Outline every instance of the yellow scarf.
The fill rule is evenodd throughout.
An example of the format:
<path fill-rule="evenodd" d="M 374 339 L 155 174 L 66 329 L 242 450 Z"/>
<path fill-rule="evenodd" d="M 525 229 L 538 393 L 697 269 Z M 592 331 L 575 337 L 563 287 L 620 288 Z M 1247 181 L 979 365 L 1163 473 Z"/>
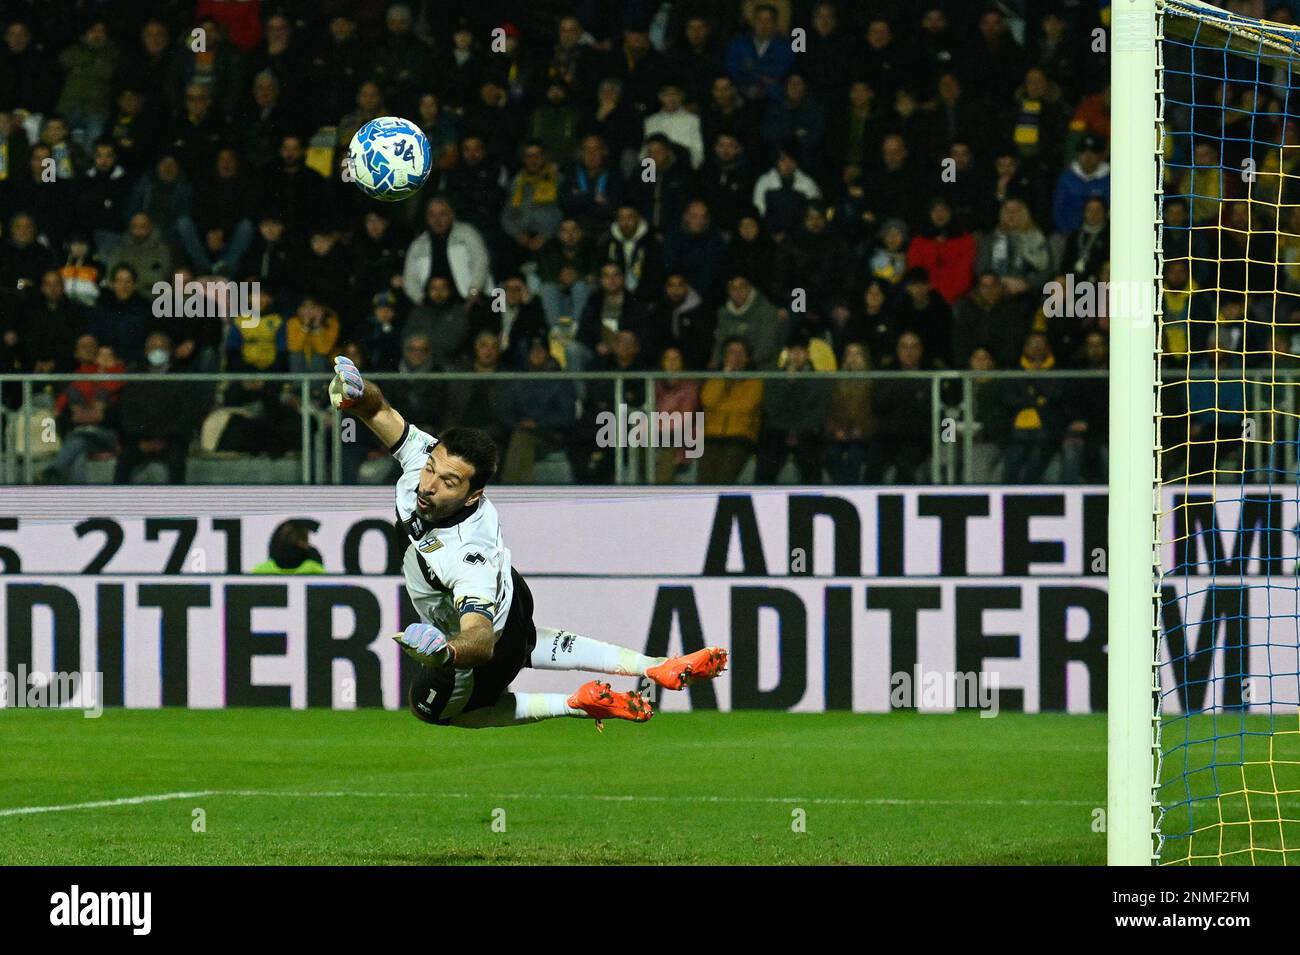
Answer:
<path fill-rule="evenodd" d="M 523 204 L 526 190 L 531 186 L 532 200 L 534 204 L 544 205 L 556 203 L 558 198 L 558 176 L 552 168 L 548 166 L 535 175 L 522 170 L 516 178 L 514 191 L 511 202 L 514 207 L 519 209 Z"/>

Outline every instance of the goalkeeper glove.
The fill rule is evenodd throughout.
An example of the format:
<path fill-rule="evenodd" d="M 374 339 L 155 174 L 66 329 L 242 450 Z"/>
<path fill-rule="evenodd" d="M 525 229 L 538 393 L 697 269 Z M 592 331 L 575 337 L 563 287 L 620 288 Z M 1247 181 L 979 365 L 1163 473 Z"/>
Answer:
<path fill-rule="evenodd" d="M 335 375 L 329 386 L 328 391 L 332 405 L 336 408 L 343 409 L 349 408 L 362 397 L 364 390 L 364 382 L 357 366 L 347 357 L 341 355 L 336 357 L 334 365 Z"/>
<path fill-rule="evenodd" d="M 455 663 L 455 652 L 449 642 L 449 637 L 434 625 L 422 623 L 415 623 L 407 627 L 403 633 L 394 635 L 394 638 L 405 653 L 427 667 L 440 667 Z"/>

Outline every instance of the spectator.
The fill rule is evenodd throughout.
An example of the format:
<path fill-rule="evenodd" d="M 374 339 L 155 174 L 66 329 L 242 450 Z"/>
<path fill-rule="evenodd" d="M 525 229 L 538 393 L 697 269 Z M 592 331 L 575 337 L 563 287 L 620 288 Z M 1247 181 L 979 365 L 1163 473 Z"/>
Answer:
<path fill-rule="evenodd" d="M 129 184 L 126 171 L 117 160 L 116 146 L 110 141 L 101 141 L 95 145 L 93 164 L 78 182 L 76 188 L 76 216 L 78 227 L 89 230 L 101 254 L 110 255 L 115 245 L 121 241 L 125 223 L 125 209 Z"/>
<path fill-rule="evenodd" d="M 854 485 L 862 483 L 866 457 L 866 442 L 874 430 L 871 399 L 872 382 L 868 379 L 836 380 L 830 395 L 825 423 L 826 444 L 826 468 L 832 485 Z M 866 346 L 860 342 L 853 341 L 846 344 L 841 353 L 840 371 L 867 371 L 870 367 Z"/>
<path fill-rule="evenodd" d="M 258 224 L 258 233 L 246 257 L 245 272 L 261 282 L 275 288 L 287 287 L 291 279 L 299 270 L 302 257 L 294 242 L 289 238 L 284 219 L 278 212 L 271 211 L 263 214 Z"/>
<path fill-rule="evenodd" d="M 1108 214 L 1105 202 L 1099 197 L 1090 197 L 1084 202 L 1082 222 L 1079 227 L 1067 237 L 1062 255 L 1062 268 L 1075 276 L 1076 281 L 1097 281 L 1109 257 L 1109 231 Z"/>
<path fill-rule="evenodd" d="M 175 121 L 169 134 L 172 151 L 186 176 L 192 181 L 199 179 L 212 169 L 218 150 L 231 139 L 230 129 L 223 115 L 214 108 L 211 89 L 200 83 L 192 83 L 186 86 L 184 112 Z"/>
<path fill-rule="evenodd" d="M 257 322 L 231 322 L 226 343 L 226 370 L 239 372 L 280 372 L 288 369 L 287 321 L 269 288 L 263 284 L 258 290 L 259 318 Z M 228 391 L 227 402 L 232 403 Z"/>
<path fill-rule="evenodd" d="M 365 213 L 362 230 L 353 236 L 350 251 L 352 263 L 349 271 L 355 278 L 356 290 L 363 296 L 386 290 L 400 291 L 403 261 L 407 244 L 400 228 L 382 211 L 372 209 Z"/>
<path fill-rule="evenodd" d="M 1069 233 L 1079 228 L 1082 223 L 1085 203 L 1094 197 L 1105 203 L 1108 199 L 1110 187 L 1110 166 L 1104 161 L 1105 143 L 1098 137 L 1089 135 L 1082 140 L 1077 157 L 1066 170 L 1062 172 L 1057 180 L 1053 201 L 1055 229 L 1060 233 Z"/>
<path fill-rule="evenodd" d="M 682 87 L 674 83 L 668 83 L 659 90 L 660 111 L 647 117 L 644 124 L 644 132 L 647 142 L 652 136 L 660 135 L 689 154 L 691 167 L 698 169 L 703 162 L 705 150 L 699 117 L 684 108 L 684 95 Z"/>
<path fill-rule="evenodd" d="M 867 484 L 887 483 L 892 468 L 892 484 L 926 483 L 921 468 L 931 455 L 932 425 L 930 412 L 932 401 L 930 381 L 922 378 L 891 378 L 880 379 L 873 389 L 873 404 L 877 426 L 875 435 L 869 444 L 865 469 Z M 925 355 L 922 339 L 913 332 L 903 332 L 898 338 L 894 356 L 882 365 L 882 370 L 908 372 L 933 370 L 938 366 Z"/>
<path fill-rule="evenodd" d="M 327 574 L 318 550 L 310 544 L 308 522 L 288 520 L 277 525 L 270 539 L 267 559 L 252 567 L 251 573 L 261 575 L 306 574 Z"/>
<path fill-rule="evenodd" d="M 1039 293 L 1050 274 L 1051 257 L 1046 238 L 1034 222 L 1025 203 L 1019 199 L 1011 198 L 1003 203 L 997 227 L 980 240 L 975 268 L 979 272 L 991 271 L 997 274 L 1007 295 L 1015 299 L 1023 300 L 1030 295 Z"/>
<path fill-rule="evenodd" d="M 844 165 L 865 166 L 873 162 L 880 154 L 884 125 L 884 118 L 871 86 L 867 81 L 859 79 L 849 83 L 847 109 L 834 114 L 828 122 L 828 152 Z"/>
<path fill-rule="evenodd" d="M 443 195 L 456 197 L 456 219 L 476 228 L 484 242 L 495 245 L 494 237 L 498 234 L 500 215 L 509 180 L 504 167 L 498 159 L 488 156 L 485 140 L 478 135 L 467 135 L 461 140 L 459 163 L 443 175 L 441 188 Z"/>
<path fill-rule="evenodd" d="M 801 221 L 807 204 L 821 199 L 822 193 L 813 178 L 799 168 L 797 144 L 786 142 L 781 145 L 775 165 L 756 180 L 753 192 L 753 202 L 768 229 L 778 238 Z"/>
<path fill-rule="evenodd" d="M 761 162 L 762 157 L 761 120 L 768 103 L 766 99 L 752 103 L 742 96 L 729 76 L 721 75 L 714 78 L 710 90 L 710 101 L 701 118 L 702 137 L 706 145 L 716 145 L 718 137 L 725 135 L 732 137 L 739 147 L 737 151 L 751 157 L 750 162 Z"/>
<path fill-rule="evenodd" d="M 391 291 L 377 292 L 373 297 L 360 345 L 365 355 L 372 356 L 370 364 L 373 369 L 381 372 L 396 371 L 401 354 L 401 335 L 399 327 L 397 295 Z M 446 285 L 446 279 L 433 280 Z"/>
<path fill-rule="evenodd" d="M 545 147 L 535 139 L 525 144 L 522 155 L 522 167 L 512 180 L 509 197 L 501 213 L 501 229 L 516 245 L 515 254 L 518 261 L 532 259 L 555 233 L 562 218 L 559 200 L 559 177 L 555 166 L 547 161 Z"/>
<path fill-rule="evenodd" d="M 812 313 L 824 314 L 844 290 L 846 278 L 852 272 L 847 251 L 840 237 L 828 229 L 827 209 L 814 204 L 807 207 L 802 224 L 788 236 L 778 254 L 778 269 L 781 286 L 793 300 L 801 290 L 806 300 L 803 306 Z"/>
<path fill-rule="evenodd" d="M 57 65 L 42 43 L 34 42 L 31 28 L 20 19 L 15 18 L 4 27 L 4 47 L 0 52 L 0 111 L 22 109 L 32 114 L 44 115 L 52 112 L 59 90 Z"/>
<path fill-rule="evenodd" d="M 870 19 L 867 27 L 865 48 L 859 61 L 855 63 L 856 77 L 867 80 L 886 102 L 892 100 L 894 91 L 914 73 L 908 53 L 896 39 L 890 21 L 884 17 L 877 16 Z"/>
<path fill-rule="evenodd" d="M 641 174 L 632 176 L 626 194 L 626 204 L 633 206 L 647 222 L 657 237 L 662 236 L 665 229 L 680 221 L 686 205 L 694 190 L 693 176 L 688 161 L 679 158 L 676 150 L 664 134 L 656 133 L 647 138 L 645 150 L 647 166 L 643 165 Z M 646 172 L 653 170 L 654 176 L 647 181 Z"/>
<path fill-rule="evenodd" d="M 751 17 L 751 31 L 735 36 L 726 49 L 726 66 L 731 78 L 744 96 L 751 101 L 775 98 L 783 80 L 794 64 L 794 55 L 789 38 L 778 34 L 776 9 L 768 3 L 754 6 Z"/>
<path fill-rule="evenodd" d="M 883 223 L 877 235 L 877 244 L 868 261 L 868 268 L 872 277 L 887 283 L 892 287 L 900 283 L 907 270 L 908 230 L 906 222 L 900 218 L 890 218 Z"/>
<path fill-rule="evenodd" d="M 656 380 L 654 386 L 655 401 L 654 407 L 657 412 L 667 415 L 680 415 L 685 425 L 686 416 L 696 414 L 699 409 L 699 383 L 692 379 L 670 378 Z M 671 484 L 688 462 L 687 448 L 683 447 L 659 447 L 655 454 L 654 484 Z M 683 351 L 675 344 L 669 344 L 662 352 L 660 359 L 660 370 L 669 373 L 679 373 L 685 370 Z M 698 440 L 704 440 L 701 433 Z"/>
<path fill-rule="evenodd" d="M 1104 454 L 1109 434 L 1109 403 L 1108 380 L 1101 378 L 1071 381 L 1067 401 L 1065 439 L 1062 446 L 1061 481 L 1066 484 L 1089 483 L 1105 483 L 1107 476 Z M 1108 345 L 1105 335 L 1095 330 L 1085 337 L 1082 367 L 1094 371 L 1108 370 Z"/>
<path fill-rule="evenodd" d="M 761 379 L 731 379 L 709 378 L 701 388 L 700 402 L 704 415 L 704 447 L 697 474 L 697 482 L 702 485 L 728 485 L 736 483 L 743 468 L 753 454 L 759 431 L 764 385 Z M 725 372 L 742 372 L 750 368 L 748 344 L 744 338 L 734 337 L 723 342 L 721 370 Z"/>
<path fill-rule="evenodd" d="M 775 306 L 744 275 L 735 275 L 728 281 L 727 299 L 719 310 L 715 332 L 715 347 L 710 366 L 715 367 L 724 362 L 727 343 L 737 338 L 744 338 L 746 345 L 746 364 L 764 370 L 775 368 L 778 356 L 785 344 L 789 331 L 789 317 L 786 311 Z"/>
<path fill-rule="evenodd" d="M 502 425 L 500 410 L 500 383 L 492 380 L 501 363 L 499 336 L 485 329 L 474 338 L 472 358 L 455 370 L 475 373 L 475 379 L 448 382 L 446 401 L 446 424 L 471 426 L 487 430 L 499 447 L 508 446 L 508 437 Z"/>
<path fill-rule="evenodd" d="M 436 433 L 439 423 L 439 416 L 447 412 L 443 389 L 439 383 L 426 377 L 441 370 L 436 363 L 434 339 L 426 333 L 414 331 L 404 337 L 397 371 L 403 377 L 387 386 L 393 396 L 392 400 L 400 401 L 402 407 L 410 409 L 407 413 L 408 420 L 431 433 Z M 455 381 L 447 386 L 453 389 L 464 383 Z"/>
<path fill-rule="evenodd" d="M 912 239 L 908 249 L 907 266 L 927 269 L 936 290 L 950 306 L 966 294 L 972 286 L 976 251 L 976 238 L 954 221 L 951 207 L 946 199 L 940 197 L 931 201 L 928 222 Z"/>
<path fill-rule="evenodd" d="M 786 142 L 798 143 L 799 154 L 808 168 L 819 168 L 826 131 L 826 115 L 821 105 L 809 97 L 807 82 L 801 73 L 795 72 L 788 75 L 784 81 L 783 94 L 768 105 L 763 124 L 763 138 L 767 145 L 769 154 L 775 156 Z"/>
<path fill-rule="evenodd" d="M 670 273 L 665 282 L 663 297 L 657 305 L 652 320 L 651 341 L 670 343 L 666 346 L 676 351 L 682 367 L 701 371 L 708 363 L 714 340 L 714 313 L 692 286 L 684 274 Z"/>
<path fill-rule="evenodd" d="M 128 217 L 143 212 L 155 226 L 161 230 L 165 238 L 175 235 L 177 223 L 181 218 L 191 214 L 192 191 L 188 183 L 182 176 L 180 166 L 173 155 L 165 155 L 158 159 L 153 173 L 144 175 L 137 180 L 128 199 L 127 210 Z"/>
<path fill-rule="evenodd" d="M 275 161 L 280 143 L 289 132 L 294 122 L 281 101 L 280 81 L 271 70 L 265 70 L 254 77 L 252 88 L 252 104 L 242 123 L 242 152 L 250 169 L 257 174 L 269 169 Z"/>
<path fill-rule="evenodd" d="M 983 271 L 972 291 L 954 306 L 952 341 L 954 363 L 958 367 L 969 367 L 972 354 L 979 349 L 987 349 L 997 368 L 1012 368 L 1016 363 L 1020 346 L 1028 332 L 1028 317 L 1022 309 L 1016 307 L 1007 295 L 997 272 Z"/>
<path fill-rule="evenodd" d="M 572 327 L 583 312 L 593 284 L 593 278 L 599 267 L 595 250 L 587 239 L 579 222 L 572 218 L 566 218 L 560 224 L 555 236 L 543 247 L 538 257 L 537 278 L 540 284 L 539 294 L 547 325 L 552 328 L 566 321 Z"/>
<path fill-rule="evenodd" d="M 1060 89 L 1048 77 L 1043 69 L 1034 66 L 1025 72 L 1022 84 L 1013 97 L 1010 105 L 1004 114 L 1003 129 L 1006 136 L 1014 142 L 1021 159 L 1047 169 L 1057 169 L 1069 114 L 1061 102 Z"/>
<path fill-rule="evenodd" d="M 20 212 L 10 218 L 8 234 L 2 246 L 4 253 L 0 258 L 0 293 L 12 303 L 27 303 L 35 300 L 40 277 L 53 263 L 49 247 L 38 239 L 35 220 L 30 215 Z"/>
<path fill-rule="evenodd" d="M 609 165 L 607 144 L 599 135 L 590 134 L 582 138 L 579 160 L 569 167 L 562 180 L 560 199 L 564 217 L 576 220 L 586 234 L 597 234 L 609 228 L 622 201 L 623 191 L 622 177 Z"/>
<path fill-rule="evenodd" d="M 751 208 L 738 220 L 733 241 L 728 246 L 723 264 L 723 272 L 725 276 L 743 275 L 754 285 L 768 292 L 774 287 L 773 277 L 775 273 L 778 249 L 774 241 L 764 229 L 759 217 Z"/>
<path fill-rule="evenodd" d="M 54 462 L 40 476 L 41 483 L 60 483 L 87 484 L 86 461 L 91 454 L 116 451 L 118 435 L 108 424 L 123 381 L 88 380 L 75 382 L 68 386 L 56 403 L 61 437 L 61 446 Z M 92 335 L 82 335 L 77 344 L 78 363 L 77 372 L 92 374 L 120 374 L 125 371 L 125 365 L 117 359 L 111 347 L 98 345 Z"/>
<path fill-rule="evenodd" d="M 750 209 L 754 183 L 748 160 L 738 139 L 732 133 L 720 132 L 715 139 L 711 157 L 703 166 L 698 177 L 698 193 L 712 215 L 715 225 L 725 232 L 734 233 L 742 216 Z"/>
<path fill-rule="evenodd" d="M 654 295 L 662 279 L 662 256 L 652 235 L 650 226 L 634 206 L 626 205 L 619 208 L 616 218 L 604 241 L 602 261 L 616 265 L 622 273 L 624 288 L 633 295 Z"/>
<path fill-rule="evenodd" d="M 91 315 L 89 328 L 99 343 L 111 347 L 116 355 L 130 367 L 137 368 L 144 363 L 147 357 L 146 336 L 152 320 L 148 304 L 138 293 L 137 274 L 131 266 L 118 263 L 111 271 L 111 294 L 101 297 Z"/>
<path fill-rule="evenodd" d="M 521 370 L 527 362 L 527 349 L 535 338 L 548 338 L 548 328 L 541 304 L 531 293 L 524 277 L 517 272 L 505 277 L 500 295 L 494 299 L 491 308 L 478 308 L 479 317 L 475 324 L 475 333 L 485 328 L 499 335 L 501 354 L 506 365 Z"/>
<path fill-rule="evenodd" d="M 120 447 L 113 479 L 115 484 L 129 484 L 136 468 L 147 460 L 165 458 L 169 484 L 185 484 L 187 453 L 203 409 L 196 404 L 194 387 L 182 379 L 173 377 L 169 382 L 126 382 L 119 397 Z M 143 349 L 147 357 L 146 369 L 149 373 L 165 375 L 171 371 L 171 338 L 162 332 L 152 332 L 145 341 Z"/>
<path fill-rule="evenodd" d="M 176 230 L 190 263 L 200 274 L 233 276 L 241 274 L 242 263 L 255 238 L 249 196 L 252 188 L 241 172 L 239 155 L 234 148 L 225 147 L 218 151 L 211 170 L 207 175 L 192 203 L 193 216 L 181 216 L 176 223 Z"/>
<path fill-rule="evenodd" d="M 667 73 L 680 81 L 685 102 L 697 113 L 707 100 L 713 80 L 723 72 L 724 64 L 721 50 L 715 42 L 712 26 L 708 18 L 699 12 L 688 15 L 683 26 L 681 41 L 673 45 L 673 50 L 668 54 Z"/>
<path fill-rule="evenodd" d="M 403 280 L 404 290 L 411 301 L 418 304 L 430 277 L 441 276 L 450 278 L 458 295 L 472 305 L 491 283 L 488 251 L 478 230 L 468 223 L 457 222 L 453 209 L 445 198 L 435 197 L 426 208 L 426 229 L 413 240 L 406 253 Z"/>
<path fill-rule="evenodd" d="M 256 207 L 264 216 L 269 213 L 281 217 L 290 233 L 303 233 L 312 228 L 327 227 L 332 215 L 327 197 L 329 193 L 328 185 L 321 175 L 305 163 L 306 154 L 303 141 L 298 135 L 289 134 L 282 139 L 279 149 L 279 165 L 274 164 L 259 176 L 259 191 Z"/>
<path fill-rule="evenodd" d="M 1004 455 L 1004 482 L 1011 484 L 1035 484 L 1041 481 L 1061 436 L 1062 392 L 1057 381 L 1049 377 L 1028 379 L 1007 379 L 1004 383 L 1004 407 L 1010 419 L 1010 437 Z M 1030 371 L 1048 371 L 1056 365 L 1046 334 L 1032 332 L 1026 337 L 1019 363 L 1020 368 Z"/>
<path fill-rule="evenodd" d="M 946 363 L 951 360 L 952 324 L 952 310 L 942 297 L 935 293 L 928 274 L 924 268 L 915 267 L 908 270 L 901 283 L 903 294 L 899 301 L 896 317 L 899 330 L 915 332 L 921 339 L 926 353 L 935 359 Z"/>
<path fill-rule="evenodd" d="M 727 243 L 722 233 L 713 227 L 708 207 L 704 202 L 696 200 L 688 203 L 679 225 L 667 234 L 663 246 L 664 267 L 668 272 L 685 275 L 693 288 L 708 302 L 715 303 L 721 295 L 722 269 Z"/>
<path fill-rule="evenodd" d="M 648 319 L 643 304 L 626 290 L 623 270 L 615 263 L 605 263 L 600 270 L 599 289 L 589 296 L 578 324 L 575 342 L 586 350 L 581 353 L 580 370 L 610 353 L 619 330 L 636 331 L 639 341 L 648 338 Z"/>
<path fill-rule="evenodd" d="M 113 76 L 119 59 L 119 49 L 110 38 L 107 22 L 97 17 L 89 22 L 78 43 L 63 50 L 58 58 L 65 75 L 56 107 L 58 113 L 67 118 L 74 130 L 80 131 L 84 142 L 93 143 L 98 139 L 108 119 Z"/>
<path fill-rule="evenodd" d="M 538 458 L 567 447 L 575 416 L 576 392 L 572 382 L 555 374 L 552 380 L 511 381 L 503 390 L 500 412 L 505 427 L 511 432 L 502 470 L 502 481 L 511 484 L 527 484 L 533 482 L 535 462 Z M 525 370 L 537 374 L 559 372 L 559 365 L 551 356 L 544 336 L 520 341 L 521 349 L 526 356 Z"/>
<path fill-rule="evenodd" d="M 172 259 L 170 249 L 156 230 L 148 214 L 141 212 L 131 216 L 125 237 L 121 243 L 117 244 L 110 258 L 109 273 L 113 273 L 121 266 L 129 266 L 137 276 L 140 284 L 151 289 L 157 282 L 172 281 Z"/>
<path fill-rule="evenodd" d="M 75 349 L 88 325 L 87 310 L 67 297 L 62 278 L 58 271 L 49 270 L 40 277 L 40 297 L 27 306 L 15 344 L 22 357 L 24 369 L 40 374 L 63 373 L 73 370 Z M 89 363 L 95 352 L 83 348 L 81 363 Z"/>
<path fill-rule="evenodd" d="M 70 234 L 66 243 L 67 252 L 60 273 L 68 297 L 79 305 L 93 306 L 99 298 L 99 284 L 104 273 L 103 263 L 93 252 L 90 238 L 86 233 L 76 232 Z"/>
<path fill-rule="evenodd" d="M 582 118 L 579 109 L 570 102 L 570 89 L 562 82 L 551 82 L 546 88 L 545 101 L 533 110 L 528 127 L 528 138 L 540 144 L 545 152 L 559 161 L 566 163 L 571 160 L 576 150 L 582 129 Z"/>
<path fill-rule="evenodd" d="M 818 485 L 822 483 L 823 432 L 828 408 L 829 390 L 827 383 L 813 380 L 816 373 L 809 359 L 808 335 L 800 333 L 792 337 L 787 346 L 786 371 L 789 378 L 764 382 L 762 430 L 759 439 L 755 481 L 759 484 L 773 484 L 789 455 L 794 455 L 801 485 Z"/>
<path fill-rule="evenodd" d="M 413 309 L 402 328 L 401 335 L 403 341 L 417 335 L 429 340 L 431 366 L 433 370 L 448 369 L 462 360 L 468 351 L 472 338 L 468 312 L 464 304 L 457 299 L 449 279 L 444 276 L 432 276 L 426 284 L 426 293 L 423 302 Z"/>
<path fill-rule="evenodd" d="M 295 314 L 289 319 L 286 329 L 286 344 L 290 372 L 331 372 L 340 326 L 338 315 L 315 298 L 309 295 L 301 301 Z"/>
<path fill-rule="evenodd" d="M 409 115 L 413 110 L 417 91 L 424 87 L 426 67 L 430 59 L 430 49 L 412 30 L 413 18 L 411 8 L 399 2 L 389 7 L 385 16 L 386 33 L 378 45 L 371 61 L 371 72 L 383 90 L 384 99 L 398 111 L 398 115 Z"/>
<path fill-rule="evenodd" d="M 629 165 L 635 163 L 635 152 L 643 140 L 643 121 L 634 106 L 625 99 L 623 85 L 620 80 L 610 77 L 601 81 L 598 85 L 595 108 L 587 124 L 587 134 L 598 136 L 606 143 L 617 164 Z"/>

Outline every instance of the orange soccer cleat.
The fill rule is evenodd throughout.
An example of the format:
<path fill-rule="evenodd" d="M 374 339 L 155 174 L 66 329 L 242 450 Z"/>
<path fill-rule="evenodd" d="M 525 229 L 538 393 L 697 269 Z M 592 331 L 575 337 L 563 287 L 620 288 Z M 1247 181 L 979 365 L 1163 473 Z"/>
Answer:
<path fill-rule="evenodd" d="M 649 702 L 638 691 L 618 692 L 612 691 L 610 684 L 594 680 L 585 684 L 567 699 L 569 707 L 580 709 L 595 719 L 597 729 L 603 732 L 603 722 L 605 718 L 621 719 L 636 722 L 647 722 L 654 714 Z"/>
<path fill-rule="evenodd" d="M 725 671 L 728 660 L 728 655 L 725 649 L 710 647 L 682 656 L 669 658 L 663 663 L 646 670 L 646 676 L 663 688 L 675 690 L 685 689 L 694 679 L 713 679 Z"/>

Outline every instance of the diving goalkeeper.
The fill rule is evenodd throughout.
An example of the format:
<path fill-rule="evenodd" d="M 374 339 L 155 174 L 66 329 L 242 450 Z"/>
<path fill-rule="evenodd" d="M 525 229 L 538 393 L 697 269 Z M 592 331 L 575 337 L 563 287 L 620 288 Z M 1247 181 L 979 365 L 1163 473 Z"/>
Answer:
<path fill-rule="evenodd" d="M 533 599 L 525 579 L 512 567 L 510 552 L 504 543 L 496 511 L 483 490 L 496 471 L 499 453 L 489 435 L 475 428 L 451 427 L 435 438 L 408 423 L 385 399 L 374 382 L 364 382 L 356 364 L 339 355 L 328 392 L 335 407 L 349 410 L 372 430 L 402 467 L 396 488 L 396 516 L 410 542 L 403 558 L 404 583 L 421 620 L 394 637 L 405 652 L 423 666 L 409 693 L 412 713 L 429 724 L 474 728 L 519 725 L 556 717 L 591 718 L 600 729 L 605 718 L 645 722 L 653 716 L 651 704 L 637 691 L 617 692 L 607 683 L 591 680 L 569 696 L 557 693 L 510 693 L 507 688 L 523 667 L 643 676 L 667 689 L 682 690 L 694 679 L 714 678 L 726 668 L 727 652 L 711 647 L 680 657 L 656 658 L 564 630 L 534 626 Z"/>

